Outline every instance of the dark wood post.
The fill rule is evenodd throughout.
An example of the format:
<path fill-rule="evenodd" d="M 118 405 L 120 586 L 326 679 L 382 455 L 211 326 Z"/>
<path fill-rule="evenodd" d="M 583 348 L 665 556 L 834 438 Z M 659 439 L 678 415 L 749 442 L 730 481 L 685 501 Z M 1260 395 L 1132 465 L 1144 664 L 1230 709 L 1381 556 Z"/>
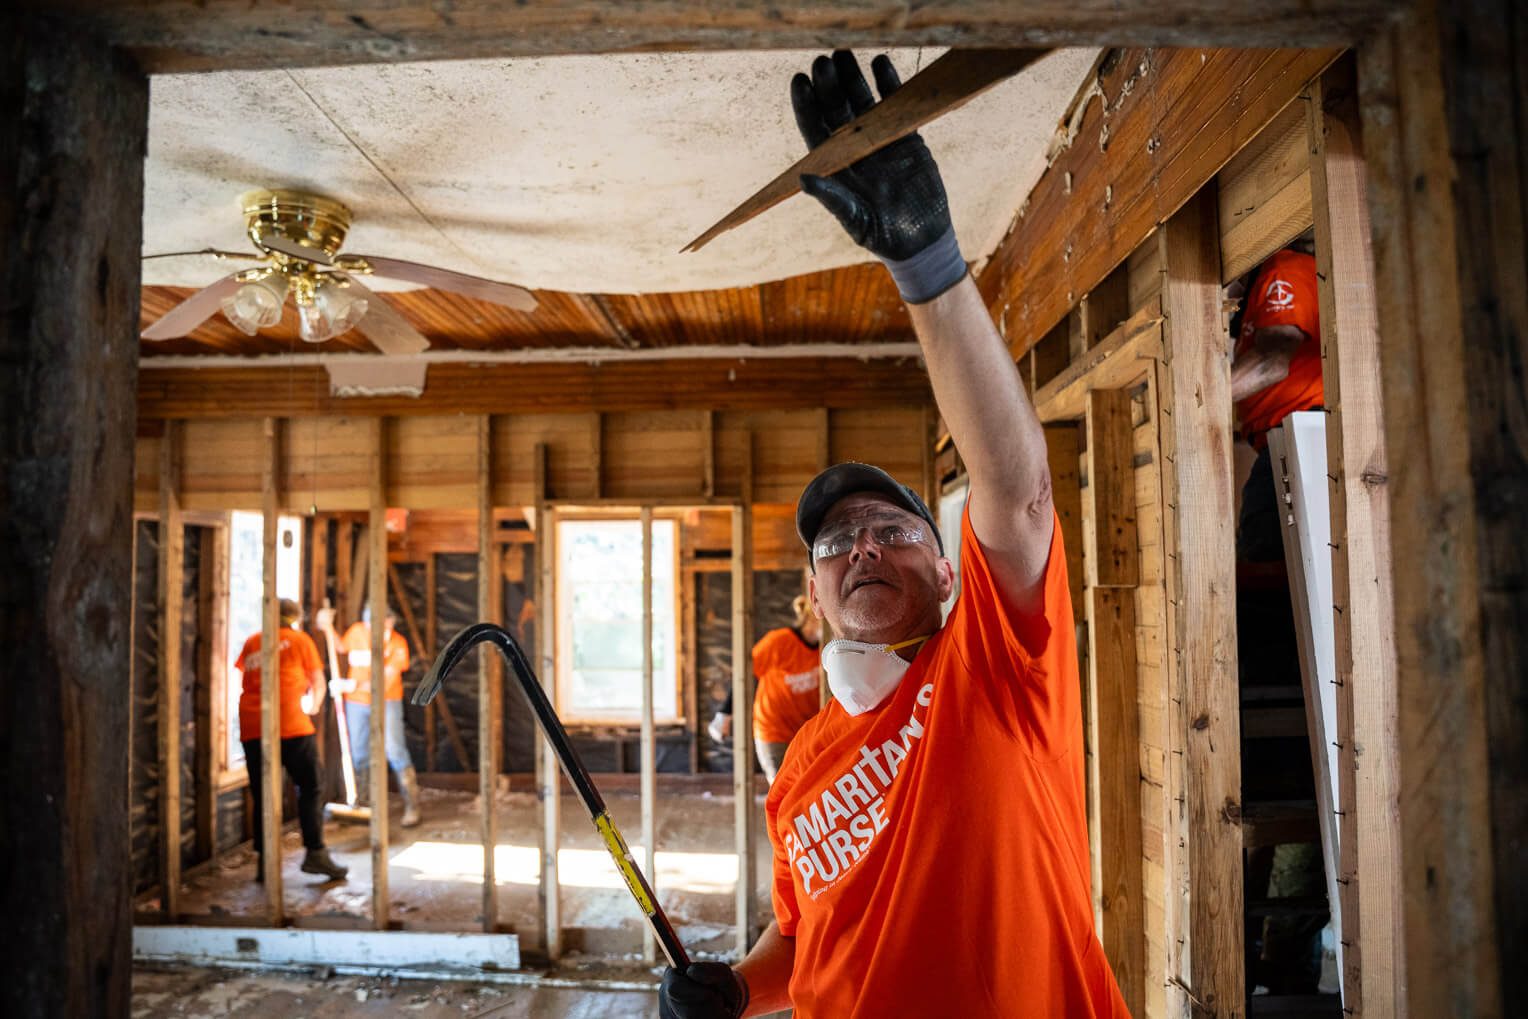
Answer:
<path fill-rule="evenodd" d="M 0 370 L 0 696 L 0 916 L 0 955 L 16 961 L 0 985 L 0 1015 L 126 1016 L 129 1012 L 131 923 L 128 806 L 129 633 L 136 376 L 143 176 L 148 110 L 147 80 L 127 58 L 82 33 L 34 16 L 0 16 Z"/>

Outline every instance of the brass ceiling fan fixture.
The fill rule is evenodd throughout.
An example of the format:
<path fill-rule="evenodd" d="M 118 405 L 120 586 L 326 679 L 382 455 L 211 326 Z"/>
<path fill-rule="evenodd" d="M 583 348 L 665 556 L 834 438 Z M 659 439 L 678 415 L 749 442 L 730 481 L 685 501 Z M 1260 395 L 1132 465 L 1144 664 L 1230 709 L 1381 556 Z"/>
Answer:
<path fill-rule="evenodd" d="M 428 341 L 396 311 L 358 281 L 357 276 L 374 275 L 451 291 L 529 313 L 537 306 L 535 296 L 525 288 L 430 266 L 379 256 L 340 253 L 353 218 L 344 203 L 320 195 L 291 190 L 261 190 L 245 193 L 239 201 L 256 255 L 209 250 L 198 252 L 221 258 L 246 258 L 262 261 L 262 265 L 227 275 L 178 304 L 140 334 L 146 340 L 168 340 L 188 335 L 220 309 L 232 325 L 249 335 L 278 324 L 288 296 L 298 310 L 300 338 L 308 342 L 323 342 L 356 327 L 384 354 L 415 354 L 428 348 Z"/>

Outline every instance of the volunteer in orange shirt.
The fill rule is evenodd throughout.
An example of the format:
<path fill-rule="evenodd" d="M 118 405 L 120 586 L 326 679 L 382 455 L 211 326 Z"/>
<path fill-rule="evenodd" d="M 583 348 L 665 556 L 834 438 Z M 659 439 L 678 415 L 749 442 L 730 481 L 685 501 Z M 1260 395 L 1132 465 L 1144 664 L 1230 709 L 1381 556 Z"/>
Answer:
<path fill-rule="evenodd" d="M 279 610 L 281 623 L 278 656 L 280 760 L 298 789 L 298 815 L 306 853 L 300 867 L 304 872 L 322 874 L 334 879 L 343 879 L 349 870 L 335 862 L 324 845 L 322 825 L 322 797 L 315 730 L 310 717 L 323 706 L 324 671 L 312 639 L 298 627 L 301 611 L 295 600 L 280 599 Z M 255 845 L 258 856 L 256 880 L 264 882 L 261 740 L 262 633 L 257 632 L 246 640 L 234 666 L 242 672 L 242 689 L 239 704 L 239 725 L 254 806 L 253 823 Z"/>
<path fill-rule="evenodd" d="M 804 724 L 818 712 L 821 703 L 819 656 L 820 623 L 813 614 L 807 596 L 798 596 L 791 602 L 795 618 L 793 625 L 769 631 L 752 648 L 752 661 L 756 684 L 753 719 L 756 754 L 769 782 L 773 784 L 789 744 Z"/>
<path fill-rule="evenodd" d="M 370 718 L 372 697 L 370 611 L 367 606 L 361 620 L 348 627 L 340 646 L 345 651 L 349 677 L 331 682 L 332 693 L 345 697 L 345 714 L 360 803 L 369 802 Z M 404 802 L 401 826 L 412 827 L 420 824 L 418 782 L 407 747 L 403 711 L 403 675 L 411 663 L 407 641 L 395 630 L 396 616 L 390 607 L 386 613 L 385 634 L 384 747 L 389 766 L 397 778 Z"/>
<path fill-rule="evenodd" d="M 1230 376 L 1242 436 L 1259 452 L 1244 488 L 1238 524 L 1238 557 L 1251 561 L 1274 561 L 1283 559 L 1281 515 L 1274 484 L 1266 433 L 1279 425 L 1289 413 L 1322 407 L 1324 398 L 1315 258 L 1295 250 L 1283 250 L 1270 257 L 1259 269 L 1248 294 Z"/>
<path fill-rule="evenodd" d="M 807 176 L 802 184 L 890 269 L 920 342 L 936 401 L 968 469 L 970 490 L 961 535 L 961 593 L 943 626 L 939 604 L 953 589 L 954 571 L 932 516 L 918 495 L 869 464 L 836 464 L 812 480 L 797 503 L 797 531 L 808 548 L 812 606 L 838 636 L 820 654 L 834 699 L 800 731 L 767 798 L 767 825 L 773 850 L 775 920 L 736 969 L 708 961 L 666 971 L 660 989 L 660 1013 L 685 1019 L 760 1015 L 790 1007 L 798 1019 L 928 1017 L 1116 1017 L 1126 1010 L 1094 930 L 1089 880 L 1079 676 L 1064 553 L 1054 511 L 1044 436 L 1014 364 L 959 253 L 939 172 L 920 137 L 911 134 L 828 180 Z M 791 82 L 797 122 L 810 147 L 875 104 L 852 54 L 837 52 Z M 897 87 L 896 73 L 883 55 L 871 65 L 882 97 Z"/>

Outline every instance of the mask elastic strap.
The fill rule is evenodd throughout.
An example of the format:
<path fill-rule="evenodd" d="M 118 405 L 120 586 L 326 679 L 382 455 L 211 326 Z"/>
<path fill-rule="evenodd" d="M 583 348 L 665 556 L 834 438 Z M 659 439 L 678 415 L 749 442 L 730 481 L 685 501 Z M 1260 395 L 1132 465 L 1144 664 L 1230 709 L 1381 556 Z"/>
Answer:
<path fill-rule="evenodd" d="M 896 651 L 916 644 L 920 644 L 930 639 L 928 635 L 922 635 L 894 644 L 886 645 L 884 650 L 891 651 Z"/>

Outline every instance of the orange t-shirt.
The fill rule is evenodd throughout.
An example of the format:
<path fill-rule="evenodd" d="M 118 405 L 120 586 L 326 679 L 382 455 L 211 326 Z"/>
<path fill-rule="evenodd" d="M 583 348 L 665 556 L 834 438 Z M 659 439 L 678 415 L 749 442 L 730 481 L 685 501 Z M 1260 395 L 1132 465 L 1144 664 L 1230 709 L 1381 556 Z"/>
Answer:
<path fill-rule="evenodd" d="M 1306 335 L 1293 354 L 1286 378 L 1244 398 L 1236 405 L 1242 433 L 1261 448 L 1263 434 L 1280 423 L 1287 414 L 1320 406 L 1324 403 L 1316 266 L 1313 256 L 1286 250 L 1277 252 L 1263 263 L 1250 292 L 1236 351 L 1238 357 L 1252 348 L 1255 331 L 1273 325 L 1294 325 Z"/>
<path fill-rule="evenodd" d="M 754 704 L 753 725 L 755 738 L 768 743 L 789 743 L 804 723 L 818 712 L 821 702 L 819 691 L 819 648 L 809 645 L 794 628 L 781 628 L 768 632 L 752 649 L 752 663 L 757 682 Z"/>
<path fill-rule="evenodd" d="M 323 668 L 315 645 L 308 634 L 285 625 L 280 630 L 278 657 L 280 735 L 281 739 L 312 734 L 315 730 L 310 717 L 301 709 L 301 697 L 309 691 L 309 674 Z M 242 690 L 239 702 L 239 719 L 241 740 L 260 739 L 261 657 L 262 633 L 254 633 L 245 643 L 234 666 L 242 672 Z"/>
<path fill-rule="evenodd" d="M 1042 614 L 1020 615 L 1006 610 L 967 515 L 961 539 L 961 593 L 945 625 L 924 645 L 890 698 L 878 708 L 852 718 L 833 700 L 799 732 L 767 797 L 767 820 L 774 856 L 773 908 L 782 934 L 796 938 L 790 996 L 797 1017 L 1118 1017 L 1128 1013 L 1093 927 L 1078 663 L 1060 524 L 1056 522 L 1045 576 Z"/>
<path fill-rule="evenodd" d="M 368 623 L 356 622 L 348 628 L 341 641 L 341 648 L 346 652 L 349 669 L 348 677 L 356 682 L 356 689 L 345 695 L 347 701 L 370 704 L 371 697 L 370 661 L 371 657 L 371 636 Z M 401 701 L 403 697 L 403 673 L 409 668 L 410 660 L 407 642 L 395 629 L 386 636 L 385 661 L 386 676 L 385 699 L 391 701 Z"/>

